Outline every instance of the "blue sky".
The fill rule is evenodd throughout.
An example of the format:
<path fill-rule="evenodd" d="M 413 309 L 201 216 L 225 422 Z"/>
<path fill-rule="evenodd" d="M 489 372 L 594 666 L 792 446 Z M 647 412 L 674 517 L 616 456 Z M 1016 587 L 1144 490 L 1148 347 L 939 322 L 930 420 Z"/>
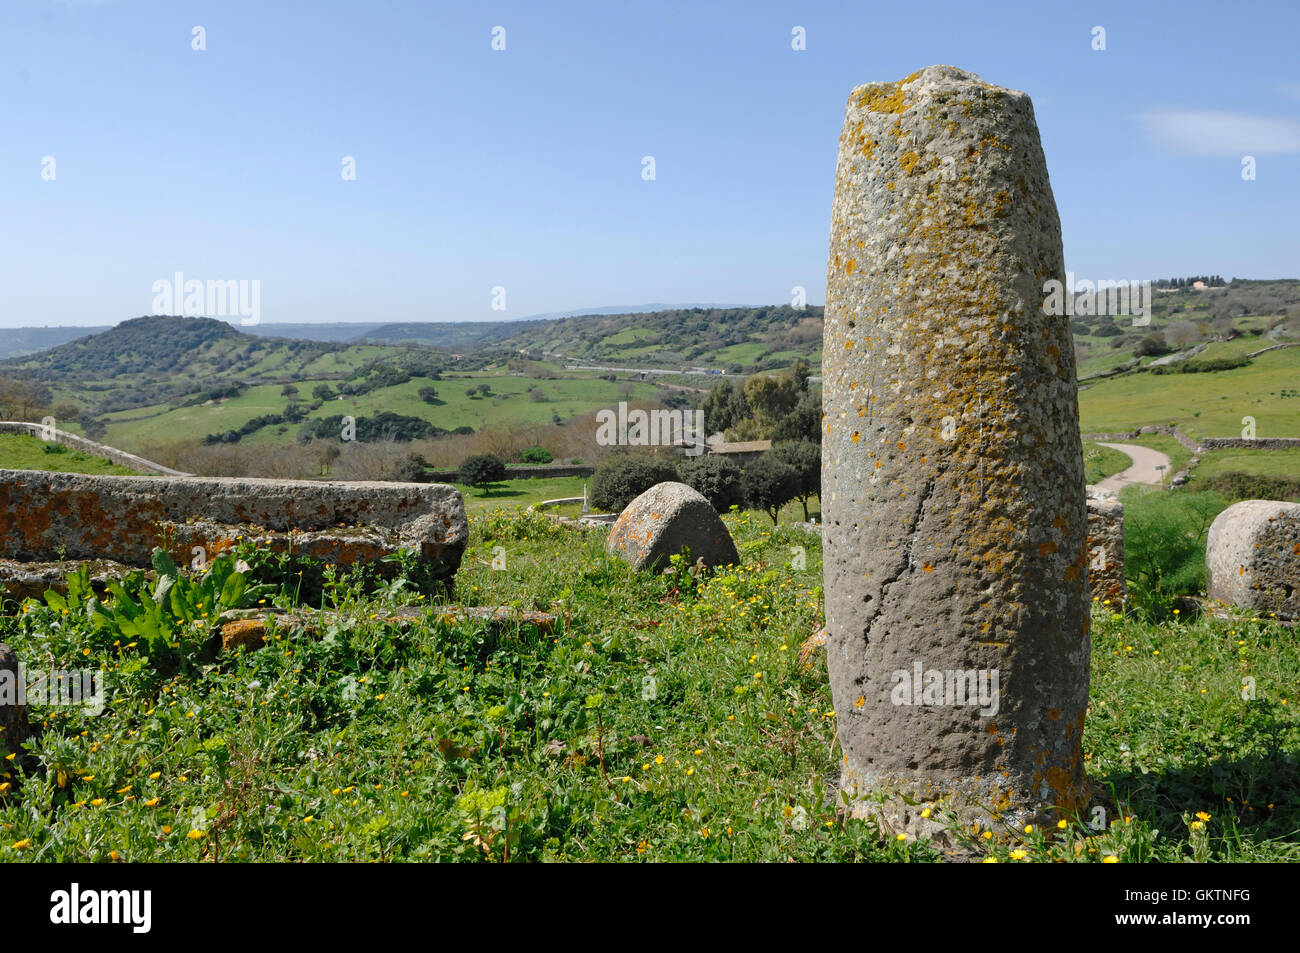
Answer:
<path fill-rule="evenodd" d="M 111 323 L 152 310 L 154 282 L 182 271 L 187 278 L 261 281 L 261 321 L 486 320 L 589 307 L 657 302 L 787 303 L 795 284 L 822 303 L 837 140 L 848 92 L 862 82 L 897 79 L 925 65 L 949 63 L 1032 95 L 1062 222 L 1068 268 L 1080 278 L 1130 279 L 1208 272 L 1241 277 L 1300 277 L 1295 227 L 1300 218 L 1300 6 L 1293 3 L 672 3 L 474 3 L 239 0 L 0 0 L 0 326 Z M 1242 156 L 1256 156 L 1256 180 L 1242 181 Z M 343 156 L 356 157 L 356 181 L 341 178 Z M 795 25 L 806 29 L 806 51 L 790 48 Z M 506 312 L 490 308 L 496 286 L 506 288 Z M 504 26 L 506 50 L 491 50 L 493 27 Z M 1105 27 L 1106 50 L 1091 49 L 1094 26 Z M 192 50 L 194 26 L 204 27 L 206 50 Z M 646 155 L 655 157 L 655 181 L 641 178 Z"/>

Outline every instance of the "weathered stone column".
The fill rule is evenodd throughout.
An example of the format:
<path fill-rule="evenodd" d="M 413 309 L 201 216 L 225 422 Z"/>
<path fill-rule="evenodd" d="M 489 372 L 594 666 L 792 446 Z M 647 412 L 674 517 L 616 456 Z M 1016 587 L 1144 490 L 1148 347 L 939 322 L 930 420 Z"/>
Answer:
<path fill-rule="evenodd" d="M 1066 317 L 1046 315 L 1044 282 L 1065 279 L 1060 227 L 1030 99 L 952 67 L 935 65 L 895 83 L 872 83 L 852 90 L 840 141 L 831 230 L 824 346 L 823 513 L 828 662 L 845 762 L 843 780 L 861 795 L 881 791 L 921 802 L 912 808 L 895 796 L 878 812 L 898 830 L 935 832 L 918 811 L 943 800 L 967 822 L 994 818 L 1017 827 L 1057 806 L 1073 812 L 1087 805 L 1080 743 L 1089 688 L 1087 523 L 1072 341 Z"/>

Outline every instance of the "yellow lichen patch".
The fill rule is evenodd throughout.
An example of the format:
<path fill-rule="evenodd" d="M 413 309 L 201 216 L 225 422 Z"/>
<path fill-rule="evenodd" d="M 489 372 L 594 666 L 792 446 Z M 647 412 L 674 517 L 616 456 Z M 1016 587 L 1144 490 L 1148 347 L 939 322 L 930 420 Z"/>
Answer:
<path fill-rule="evenodd" d="M 899 164 L 906 174 L 910 175 L 916 167 L 919 161 L 919 157 L 917 153 L 909 150 L 899 158 Z"/>
<path fill-rule="evenodd" d="M 851 436 L 851 441 L 856 444 L 860 438 L 860 432 L 854 431 Z"/>
<path fill-rule="evenodd" d="M 896 114 L 901 114 L 905 110 L 904 97 L 904 92 L 900 84 L 890 83 L 867 85 L 854 99 L 855 105 L 870 112 Z"/>
<path fill-rule="evenodd" d="M 845 265 L 845 274 L 850 275 L 853 273 L 856 267 L 856 259 L 849 259 Z"/>

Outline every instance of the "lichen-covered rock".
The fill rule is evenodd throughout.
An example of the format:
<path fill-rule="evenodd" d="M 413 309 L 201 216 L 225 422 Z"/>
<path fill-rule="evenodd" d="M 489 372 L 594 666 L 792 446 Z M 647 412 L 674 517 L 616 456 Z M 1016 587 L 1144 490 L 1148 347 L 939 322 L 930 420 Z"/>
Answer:
<path fill-rule="evenodd" d="M 30 598 L 41 600 L 46 591 L 67 593 L 67 575 L 78 566 L 62 561 L 38 562 L 22 562 L 0 558 L 0 593 L 17 602 Z M 104 595 L 110 582 L 123 580 L 133 568 L 108 560 L 86 560 L 91 587 L 97 595 Z"/>
<path fill-rule="evenodd" d="M 22 674 L 17 657 L 8 644 L 0 642 L 0 758 L 17 752 L 28 731 L 26 707 L 22 702 Z"/>
<path fill-rule="evenodd" d="M 403 548 L 415 551 L 431 566 L 431 576 L 449 581 L 457 570 L 469 535 L 462 496 L 450 485 L 367 482 L 329 482 L 207 478 L 124 477 L 0 469 L 0 557 L 24 561 L 107 559 L 133 566 L 148 566 L 153 548 L 164 547 L 179 565 L 191 564 L 194 547 L 203 547 L 203 558 L 210 559 L 243 535 L 273 548 L 288 548 L 335 563 L 369 562 Z"/>
<path fill-rule="evenodd" d="M 735 564 L 740 561 L 734 543 L 725 525 L 707 499 L 689 486 L 675 482 L 659 483 L 636 498 L 623 510 L 611 531 L 606 544 L 607 551 L 620 557 L 639 570 L 665 566 L 669 558 L 687 547 L 692 561 L 702 559 L 707 566 Z"/>
<path fill-rule="evenodd" d="M 1089 571 L 1089 584 L 1093 600 L 1126 600 L 1123 506 L 1113 492 L 1089 486 L 1087 490 Z"/>
<path fill-rule="evenodd" d="M 841 135 L 832 216 L 824 345 L 823 525 L 828 662 L 847 788 L 904 795 L 919 803 L 913 809 L 896 796 L 878 813 L 896 829 L 918 831 L 921 806 L 943 800 L 965 819 L 1020 824 L 1056 805 L 1070 812 L 1087 806 L 1081 743 L 1089 683 L 1086 510 L 1072 340 L 1066 316 L 1045 313 L 1045 281 L 1065 279 L 1059 221 L 1029 97 L 949 66 L 934 66 L 894 83 L 872 83 L 852 90 Z"/>
<path fill-rule="evenodd" d="M 1207 594 L 1209 598 L 1262 613 L 1276 613 L 1281 619 L 1300 619 L 1300 503 L 1260 500 L 1238 502 L 1222 511 L 1211 524 L 1207 539 Z"/>

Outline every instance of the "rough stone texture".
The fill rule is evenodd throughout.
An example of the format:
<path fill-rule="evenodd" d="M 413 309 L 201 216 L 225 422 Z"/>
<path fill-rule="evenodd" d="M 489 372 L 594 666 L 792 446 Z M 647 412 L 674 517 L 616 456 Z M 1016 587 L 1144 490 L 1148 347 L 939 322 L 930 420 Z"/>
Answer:
<path fill-rule="evenodd" d="M 19 562 L 0 558 L 0 593 L 20 602 L 28 598 L 41 599 L 45 592 L 51 590 L 61 593 L 67 593 L 66 577 L 77 565 L 66 562 Z M 102 596 L 106 591 L 109 582 L 122 579 L 132 571 L 132 567 L 108 560 L 93 560 L 88 562 L 89 574 L 92 587 L 97 594 Z"/>
<path fill-rule="evenodd" d="M 739 563 L 739 556 L 726 526 L 704 496 L 683 483 L 666 482 L 656 485 L 632 501 L 619 516 L 611 531 L 606 544 L 607 551 L 620 557 L 638 569 L 649 569 L 667 564 L 669 557 L 680 552 L 683 546 L 688 547 L 693 562 L 701 558 L 708 567 Z"/>
<path fill-rule="evenodd" d="M 243 536 L 273 548 L 285 548 L 341 563 L 369 561 L 407 547 L 433 565 L 435 575 L 449 581 L 459 566 L 469 533 L 461 494 L 448 485 L 365 482 L 339 483 L 241 479 L 88 476 L 80 474 L 0 470 L 0 557 L 24 561 L 106 559 L 134 566 L 148 566 L 153 548 L 163 546 L 180 566 L 190 564 L 194 546 L 203 546 L 209 559 Z"/>
<path fill-rule="evenodd" d="M 1262 613 L 1275 613 L 1282 619 L 1300 619 L 1300 503 L 1258 500 L 1235 503 L 1219 514 L 1212 523 L 1207 538 L 1207 594 L 1209 598 Z"/>
<path fill-rule="evenodd" d="M 1089 684 L 1087 523 L 1072 341 L 1066 317 L 1044 314 L 1044 281 L 1065 279 L 1059 221 L 1029 97 L 951 67 L 936 65 L 894 82 L 859 86 L 850 95 L 840 144 L 831 231 L 824 345 L 823 523 L 828 664 L 843 751 L 845 789 L 901 794 L 922 803 L 912 808 L 894 796 L 880 809 L 858 802 L 897 830 L 937 834 L 937 826 L 918 817 L 922 806 L 943 799 L 966 821 L 994 818 L 1016 826 L 1056 805 L 1071 811 L 1087 805 L 1081 741 Z M 999 672 L 998 713 L 983 716 L 976 705 L 893 704 L 894 673 L 912 674 L 917 663 L 925 670 Z"/>
<path fill-rule="evenodd" d="M 1126 600 L 1123 506 L 1113 492 L 1087 486 L 1089 574 L 1091 595 L 1095 600 Z"/>
<path fill-rule="evenodd" d="M 0 696 L 0 757 L 17 752 L 20 744 L 26 736 L 28 727 L 26 709 L 25 705 L 16 702 L 9 704 L 7 698 Z M 0 642 L 0 673 L 7 673 L 0 676 L 16 693 L 21 677 L 17 656 L 7 644 Z"/>

